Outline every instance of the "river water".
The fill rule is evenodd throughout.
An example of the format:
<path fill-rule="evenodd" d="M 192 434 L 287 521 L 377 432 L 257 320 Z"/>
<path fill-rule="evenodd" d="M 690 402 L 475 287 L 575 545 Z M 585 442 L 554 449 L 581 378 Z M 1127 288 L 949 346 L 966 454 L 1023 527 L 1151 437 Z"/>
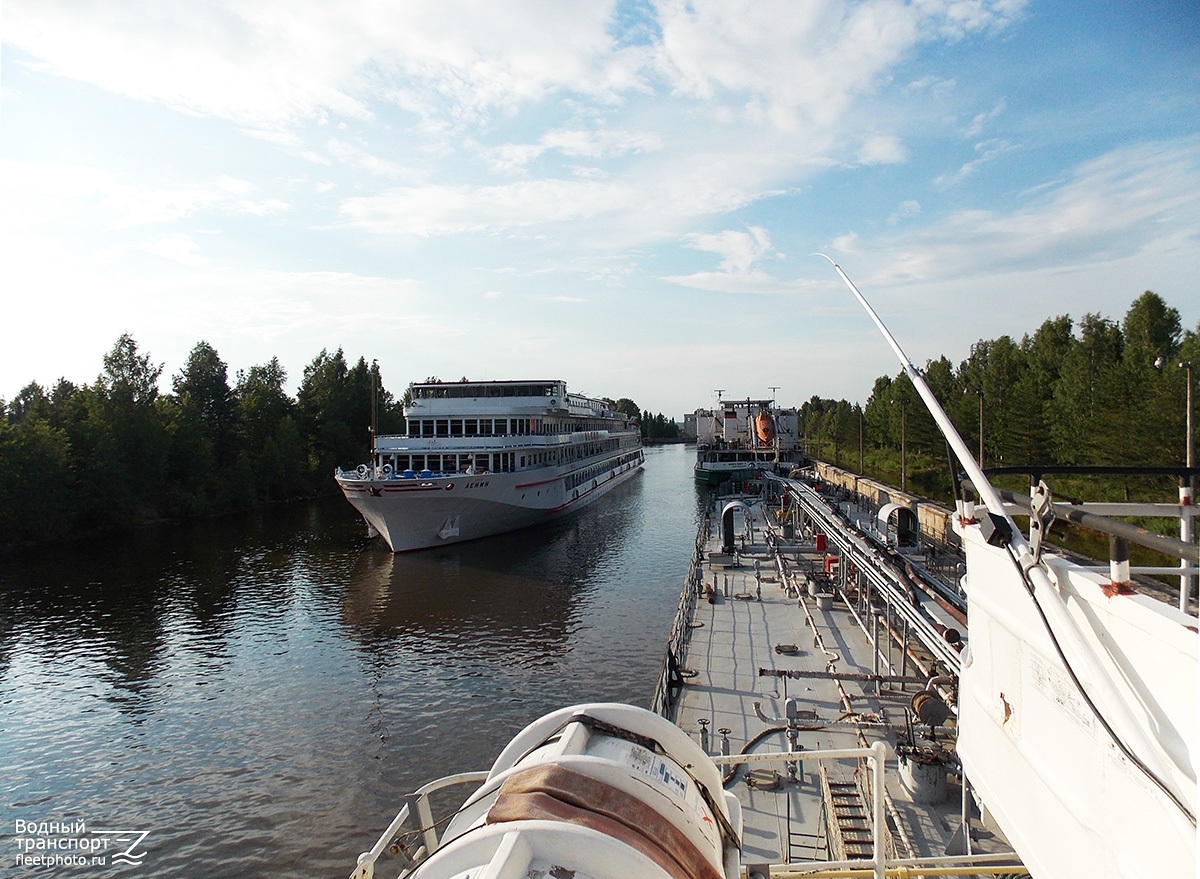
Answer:
<path fill-rule="evenodd" d="M 692 449 L 670 445 L 647 449 L 644 472 L 567 521 L 463 545 L 394 557 L 377 541 L 367 541 L 361 520 L 341 498 L 85 543 L 75 543 L 0 561 L 0 876 L 100 875 L 345 877 L 399 808 L 401 795 L 440 775 L 485 767 L 521 726 L 552 709 L 582 701 L 650 702 L 694 540 L 700 501 L 691 480 Z M 141 865 L 44 866 L 25 860 L 111 829 L 147 833 L 133 851 Z"/>

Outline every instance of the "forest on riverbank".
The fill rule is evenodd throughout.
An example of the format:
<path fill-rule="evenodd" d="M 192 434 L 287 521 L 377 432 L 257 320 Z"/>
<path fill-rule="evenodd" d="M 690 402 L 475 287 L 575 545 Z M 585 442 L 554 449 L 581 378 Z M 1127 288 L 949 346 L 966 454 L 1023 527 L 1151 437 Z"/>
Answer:
<path fill-rule="evenodd" d="M 1032 465 L 1179 466 L 1185 463 L 1187 385 L 1193 364 L 1200 365 L 1200 327 L 1184 331 L 1179 312 L 1151 290 L 1135 298 L 1121 322 L 1096 314 L 1085 314 L 1077 323 L 1065 315 L 1045 320 L 1036 331 L 1017 340 L 1006 335 L 974 344 L 968 358 L 955 366 L 945 355 L 926 364 L 921 373 L 969 447 L 989 467 Z M 946 444 L 907 375 L 878 376 L 865 405 L 812 397 L 798 412 L 806 448 L 812 456 L 928 497 L 948 501 L 952 498 L 952 471 Z M 1059 496 L 1086 495 L 1090 500 L 1174 499 L 1176 481 L 1169 476 L 1151 480 L 1110 477 L 1083 484 L 1080 480 L 1057 478 L 1054 487 Z M 1028 478 L 1010 477 L 997 482 L 1023 491 Z"/>
<path fill-rule="evenodd" d="M 113 531 L 159 521 L 197 518 L 332 492 L 334 467 L 355 465 L 369 457 L 373 387 L 380 434 L 404 431 L 403 401 L 387 389 L 376 365 L 322 350 L 305 368 L 295 398 L 286 391 L 287 375 L 276 358 L 236 374 L 231 384 L 226 365 L 208 342 L 198 342 L 164 394 L 159 388 L 163 370 L 127 333 L 111 349 L 95 382 L 79 386 L 63 378 L 48 389 L 31 382 L 8 403 L 0 399 L 0 547 L 49 541 L 68 535 Z M 1156 465 L 1183 464 L 1187 364 L 1200 362 L 1200 329 L 1183 331 L 1178 311 L 1149 290 L 1135 300 L 1120 323 L 1096 314 L 1048 319 L 1031 335 L 979 341 L 957 367 L 944 356 L 926 364 L 923 374 L 971 448 L 978 449 L 988 467 L 1027 464 Z M 908 377 L 902 374 L 877 377 L 865 405 L 813 397 L 799 409 L 805 445 L 811 455 L 933 498 L 949 500 L 953 484 L 946 446 Z M 642 410 L 624 397 L 613 406 L 640 419 L 645 440 L 668 439 L 679 434 L 675 419 Z M 1138 495 L 1132 481 L 1114 478 L 1079 493 L 1111 499 Z M 1162 499 L 1171 479 L 1140 483 Z M 1072 482 L 1059 480 L 1056 492 L 1072 491 Z"/>
<path fill-rule="evenodd" d="M 155 521 L 192 519 L 330 491 L 334 466 L 364 460 L 368 454 L 372 383 L 377 382 L 380 431 L 402 426 L 401 406 L 382 384 L 377 368 L 361 358 L 351 366 L 341 351 L 323 351 L 307 365 L 295 399 L 284 389 L 287 377 L 277 358 L 239 373 L 231 386 L 226 365 L 208 342 L 198 342 L 171 381 L 172 393 L 159 392 L 163 366 L 141 351 L 132 336 L 124 334 L 103 359 L 103 369 L 94 382 L 80 386 L 62 378 L 49 389 L 31 382 L 0 410 L 0 546 L 43 542 L 67 535 L 114 531 Z"/>
<path fill-rule="evenodd" d="M 155 522 L 193 519 L 334 492 L 334 468 L 355 466 L 369 458 L 373 402 L 379 434 L 403 433 L 405 392 L 399 398 L 387 389 L 377 366 L 361 357 L 351 364 L 342 351 L 322 351 L 305 367 L 295 398 L 287 393 L 287 374 L 276 358 L 237 373 L 231 384 L 227 365 L 206 341 L 194 346 L 181 370 L 170 377 L 171 393 L 159 390 L 164 367 L 142 352 L 131 335 L 124 334 L 104 357 L 102 370 L 92 384 L 77 385 L 63 378 L 49 388 L 30 382 L 10 401 L 0 400 L 0 548 L 48 542 L 65 536 L 115 531 Z M 633 401 L 624 397 L 613 406 L 642 420 L 643 434 L 667 435 L 675 422 L 641 411 Z"/>

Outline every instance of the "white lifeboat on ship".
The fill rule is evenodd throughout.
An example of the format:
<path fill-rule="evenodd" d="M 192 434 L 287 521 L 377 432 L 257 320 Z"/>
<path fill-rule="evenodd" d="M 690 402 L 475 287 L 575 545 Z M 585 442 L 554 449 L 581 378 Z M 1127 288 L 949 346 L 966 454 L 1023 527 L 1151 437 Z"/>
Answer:
<path fill-rule="evenodd" d="M 450 822 L 439 846 L 409 874 L 420 879 L 460 879 L 467 876 L 585 876 L 597 879 L 736 879 L 740 869 L 741 810 L 737 799 L 723 790 L 720 772 L 700 747 L 683 731 L 657 714 L 625 704 L 591 703 L 555 711 L 528 726 L 502 751 L 482 785 L 469 797 Z"/>

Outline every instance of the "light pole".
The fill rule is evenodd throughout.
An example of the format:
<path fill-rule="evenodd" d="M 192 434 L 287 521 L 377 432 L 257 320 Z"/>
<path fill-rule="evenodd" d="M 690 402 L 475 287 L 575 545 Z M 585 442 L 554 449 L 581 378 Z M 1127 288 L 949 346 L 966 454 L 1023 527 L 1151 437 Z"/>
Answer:
<path fill-rule="evenodd" d="M 901 473 L 902 491 L 907 492 L 906 442 L 906 400 L 902 397 L 898 399 L 893 399 L 893 403 L 899 403 L 901 410 Z"/>
<path fill-rule="evenodd" d="M 1194 442 L 1193 368 L 1196 361 L 1184 360 L 1179 362 L 1178 366 L 1186 371 L 1185 385 L 1186 389 L 1185 402 L 1185 464 L 1190 469 L 1195 467 Z M 1181 511 L 1180 520 L 1180 541 L 1190 545 L 1195 541 L 1194 519 L 1192 515 L 1195 501 L 1195 478 L 1189 471 L 1179 490 Z M 1179 608 L 1187 614 L 1192 583 L 1196 575 L 1194 567 L 1189 560 L 1181 560 Z M 1165 365 L 1165 359 L 1160 355 L 1155 361 L 1155 366 L 1160 369 Z"/>
<path fill-rule="evenodd" d="M 864 412 L 861 405 L 855 405 L 858 411 L 859 431 L 859 467 L 858 471 L 860 475 L 864 473 Z"/>
<path fill-rule="evenodd" d="M 1194 361 L 1188 360 L 1179 362 L 1179 367 L 1185 369 L 1186 373 L 1186 465 L 1190 468 L 1195 467 L 1194 444 L 1194 434 L 1193 419 L 1194 415 L 1193 402 L 1193 373 Z M 1194 490 L 1194 477 L 1190 473 L 1188 479 L 1189 487 Z"/>
<path fill-rule="evenodd" d="M 1179 362 L 1179 367 L 1186 370 L 1186 416 L 1185 420 L 1186 434 L 1186 467 L 1195 468 L 1194 445 L 1193 371 L 1194 362 L 1189 360 Z M 1180 609 L 1186 613 L 1195 575 L 1192 565 L 1186 560 L 1181 562 L 1182 573 L 1180 580 Z M 1195 541 L 1194 518 L 1190 515 L 1185 515 L 1192 510 L 1184 510 L 1181 516 L 1181 540 L 1191 545 Z M 1195 476 L 1189 471 L 1186 480 L 1186 488 L 1180 488 L 1181 504 L 1193 508 L 1195 501 Z"/>
<path fill-rule="evenodd" d="M 984 457 L 985 443 L 984 408 L 984 397 L 982 387 L 977 388 L 968 388 L 964 390 L 964 394 L 975 394 L 978 398 L 979 440 L 978 463 L 981 470 L 985 467 L 985 455 Z"/>

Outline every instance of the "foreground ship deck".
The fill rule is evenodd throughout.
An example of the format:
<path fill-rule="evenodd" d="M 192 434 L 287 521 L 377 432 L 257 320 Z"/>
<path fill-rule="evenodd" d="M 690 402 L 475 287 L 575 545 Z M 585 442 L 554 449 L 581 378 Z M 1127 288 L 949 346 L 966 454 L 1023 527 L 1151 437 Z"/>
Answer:
<path fill-rule="evenodd" d="M 990 870 L 985 864 L 1007 863 L 1004 873 L 1023 873 L 998 831 L 984 822 L 952 769 L 955 733 L 940 692 L 949 681 L 927 673 L 932 658 L 914 644 L 906 654 L 879 639 L 881 662 L 875 662 L 871 635 L 874 625 L 900 627 L 890 618 L 877 618 L 851 595 L 833 595 L 822 534 L 785 541 L 771 508 L 755 500 L 726 497 L 702 524 L 691 581 L 699 595 L 690 610 L 684 610 L 687 643 L 678 660 L 680 686 L 668 712 L 678 725 L 703 743 L 719 762 L 729 762 L 726 789 L 738 795 L 743 818 L 742 857 L 750 875 L 766 876 L 788 864 L 827 862 L 826 869 L 869 868 L 878 835 L 892 864 L 975 864 L 980 875 Z M 861 756 L 817 760 L 805 753 L 869 749 L 877 743 L 887 752 L 881 801 L 883 828 L 876 828 L 872 767 Z M 737 537 L 735 553 L 726 552 L 720 509 L 732 506 Z M 922 724 L 913 713 L 914 701 L 939 725 Z M 777 752 L 798 751 L 794 762 L 781 762 Z M 770 762 L 736 765 L 745 756 Z"/>
<path fill-rule="evenodd" d="M 938 574 L 938 558 L 896 554 L 868 541 L 854 506 L 801 480 L 768 477 L 749 494 L 716 496 L 698 531 L 693 561 L 684 584 L 652 713 L 631 706 L 583 705 L 553 713 L 520 732 L 490 770 L 434 781 L 411 798 L 352 875 L 371 879 L 388 852 L 399 858 L 399 876 L 425 879 L 480 879 L 484 877 L 602 879 L 635 875 L 649 879 L 781 879 L 785 877 L 933 876 L 1176 876 L 1194 872 L 1194 851 L 1170 826 L 1130 814 L 1123 819 L 1142 823 L 1137 843 L 1101 839 L 1094 850 L 1059 845 L 1091 820 L 1086 805 L 1072 812 L 1034 791 L 1019 758 L 995 741 L 968 764 L 960 750 L 963 712 L 978 695 L 967 688 L 969 633 L 960 629 L 955 563 Z M 1070 734 L 1055 718 L 1080 708 L 1031 652 L 1023 661 L 1040 676 L 1023 692 L 1002 681 L 1000 728 L 1017 716 L 1026 726 L 1008 730 L 1023 758 L 1046 752 L 1043 733 L 1059 743 Z M 1045 812 L 1036 834 L 1017 820 L 1024 847 L 1011 845 L 991 811 L 1011 817 L 1014 809 Z M 448 816 L 431 811 L 429 796 L 460 783 L 479 790 Z M 1105 765 L 1083 758 L 1100 780 L 1095 807 L 1108 814 L 1104 790 L 1117 759 L 1110 754 Z M 1194 642 L 1185 640 L 1179 680 L 1195 684 Z M 1129 788 L 1130 766 L 1118 780 L 1130 797 L 1154 797 L 1154 790 Z M 1048 784 L 1074 771 L 1067 766 L 1047 766 Z M 1103 849 L 1139 852 L 1133 867 Z M 985 735 L 988 721 L 974 718 L 972 736 Z M 996 800 L 977 795 L 974 782 L 998 795 Z M 1055 700 L 1038 707 L 1048 681 Z M 1181 626 L 1182 638 L 1195 638 L 1195 627 Z M 1031 871 L 1030 855 L 1047 868 Z M 1179 705 L 1195 705 L 1183 691 Z M 1071 866 L 1091 861 L 1085 873 Z"/>
<path fill-rule="evenodd" d="M 601 879 L 618 875 L 661 876 L 656 872 L 621 873 L 599 867 L 605 858 L 532 843 L 516 857 L 499 843 L 484 846 L 485 833 L 501 832 L 473 800 L 505 813 L 511 810 L 500 783 L 511 773 L 522 779 L 533 769 L 510 766 L 514 755 L 522 755 L 539 770 L 565 760 L 597 766 L 596 754 L 618 745 L 628 749 L 617 761 L 623 770 L 673 755 L 684 772 L 700 778 L 705 765 L 723 774 L 706 800 L 726 799 L 736 847 L 712 861 L 724 868 L 718 873 L 669 866 L 662 875 L 677 878 L 896 875 L 895 870 L 958 870 L 958 875 L 1024 875 L 1026 871 L 1000 834 L 975 808 L 953 771 L 954 730 L 942 694 L 950 678 L 930 674 L 937 659 L 914 640 L 909 653 L 889 652 L 880 636 L 879 662 L 859 619 L 899 628 L 899 619 L 876 617 L 844 589 L 834 605 L 824 534 L 780 522 L 773 505 L 759 495 L 716 497 L 698 532 L 693 563 L 686 578 L 655 711 L 674 722 L 667 734 L 635 715 L 603 715 L 611 724 L 592 722 L 580 733 L 567 720 L 601 713 L 602 706 L 583 706 L 561 712 L 559 721 L 540 720 L 516 738 L 491 770 L 440 780 L 412 799 L 353 874 L 361 879 L 376 876 L 377 862 L 389 852 L 400 857 L 399 876 L 432 877 L 502 876 Z M 502 791 L 473 797 L 456 812 L 444 839 L 429 829 L 443 818 L 430 811 L 426 797 L 449 783 Z M 606 816 L 631 812 L 606 786 L 595 798 Z M 552 794 L 575 809 L 582 797 L 560 786 Z M 473 848 L 468 857 L 435 854 L 455 845 Z M 591 825 L 573 813 L 555 820 Z M 631 832 L 604 824 L 609 837 Z M 681 734 L 687 747 L 665 744 Z M 945 656 L 958 654 L 943 638 Z M 468 833 L 457 825 L 474 820 Z"/>

